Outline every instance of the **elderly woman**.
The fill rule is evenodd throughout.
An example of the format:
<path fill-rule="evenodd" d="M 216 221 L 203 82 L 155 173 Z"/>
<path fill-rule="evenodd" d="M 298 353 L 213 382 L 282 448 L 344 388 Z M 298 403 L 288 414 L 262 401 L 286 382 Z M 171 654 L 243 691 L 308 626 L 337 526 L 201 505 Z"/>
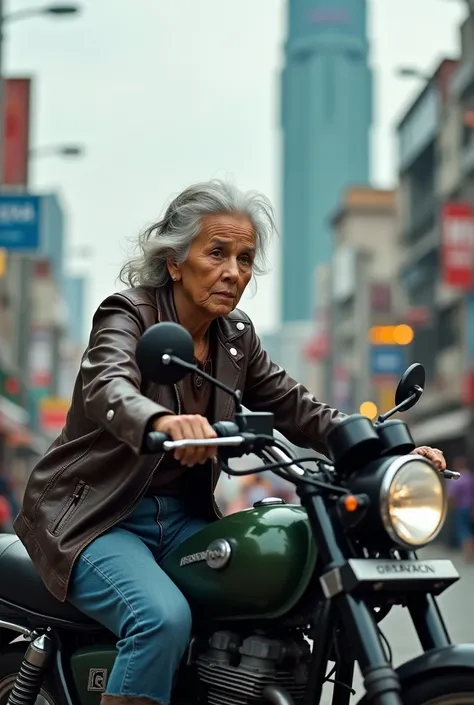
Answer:
<path fill-rule="evenodd" d="M 188 643 L 192 617 L 184 596 L 159 566 L 168 552 L 218 515 L 213 495 L 219 471 L 214 462 L 215 448 L 178 449 L 173 457 L 142 455 L 145 434 L 153 429 L 169 434 L 173 439 L 215 437 L 211 422 L 232 418 L 233 399 L 192 375 L 176 386 L 159 386 L 142 379 L 135 359 L 136 343 L 146 329 L 161 320 L 180 322 L 193 337 L 196 363 L 232 388 L 241 390 L 244 402 L 252 411 L 274 411 L 277 428 L 295 444 L 324 452 L 327 433 L 341 417 L 338 411 L 319 401 L 266 356 L 249 318 L 236 307 L 253 275 L 259 273 L 273 226 L 272 208 L 263 196 L 242 192 L 220 181 L 191 186 L 172 201 L 162 219 L 147 230 L 141 238 L 139 256 L 124 266 L 122 277 L 132 288 L 107 298 L 95 313 L 89 344 L 82 361 L 64 430 L 32 473 L 15 527 L 49 590 L 62 602 L 67 599 L 118 637 L 118 653 L 102 702 L 113 705 L 151 701 L 167 704 L 170 700 L 173 676 Z M 419 449 L 443 467 L 445 462 L 439 451 Z"/>

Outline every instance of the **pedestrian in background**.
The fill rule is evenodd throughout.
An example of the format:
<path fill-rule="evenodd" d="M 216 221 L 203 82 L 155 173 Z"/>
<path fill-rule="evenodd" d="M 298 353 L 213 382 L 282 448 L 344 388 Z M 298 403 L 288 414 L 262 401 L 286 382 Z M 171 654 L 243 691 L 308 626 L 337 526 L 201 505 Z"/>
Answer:
<path fill-rule="evenodd" d="M 460 479 L 447 483 L 448 496 L 452 513 L 454 536 L 457 547 L 461 548 L 466 561 L 471 562 L 474 560 L 474 532 L 473 528 L 474 510 L 474 472 L 471 470 L 466 458 L 459 456 L 453 461 L 453 469 L 460 473 Z"/>
<path fill-rule="evenodd" d="M 14 533 L 13 528 L 13 515 L 10 504 L 7 498 L 0 493 L 0 533 Z"/>

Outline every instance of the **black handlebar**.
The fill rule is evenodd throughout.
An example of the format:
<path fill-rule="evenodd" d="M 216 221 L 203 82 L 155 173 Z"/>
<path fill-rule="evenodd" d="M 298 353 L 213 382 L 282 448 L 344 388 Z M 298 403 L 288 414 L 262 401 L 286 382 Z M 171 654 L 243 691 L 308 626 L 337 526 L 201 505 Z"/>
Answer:
<path fill-rule="evenodd" d="M 446 479 L 455 479 L 455 480 L 459 479 L 461 475 L 460 474 L 459 472 L 453 471 L 447 469 L 441 472 Z"/>
<path fill-rule="evenodd" d="M 164 443 L 172 440 L 169 435 L 161 432 L 153 431 L 147 434 L 145 441 L 145 450 L 149 453 L 159 453 L 165 450 L 163 447 Z M 237 424 L 231 421 L 222 421 L 216 423 L 212 426 L 216 433 L 218 438 L 229 438 L 243 435 Z M 445 479 L 451 479 L 455 480 L 459 478 L 460 474 L 456 472 L 447 470 L 441 472 Z M 252 434 L 252 441 L 259 437 Z M 244 434 L 245 436 L 249 435 L 250 441 L 250 434 Z"/>
<path fill-rule="evenodd" d="M 147 434 L 145 441 L 146 450 L 151 453 L 157 453 L 163 451 L 163 444 L 168 441 L 172 440 L 169 435 L 161 432 L 153 431 Z M 236 423 L 229 421 L 222 421 L 216 423 L 212 426 L 219 438 L 236 436 L 240 434 L 240 430 Z"/>

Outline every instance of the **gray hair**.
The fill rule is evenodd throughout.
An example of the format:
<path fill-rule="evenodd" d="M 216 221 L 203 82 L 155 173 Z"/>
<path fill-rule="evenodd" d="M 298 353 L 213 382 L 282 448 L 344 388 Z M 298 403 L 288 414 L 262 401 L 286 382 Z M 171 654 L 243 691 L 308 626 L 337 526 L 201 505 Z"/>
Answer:
<path fill-rule="evenodd" d="M 185 261 L 193 241 L 200 231 L 202 218 L 209 215 L 227 213 L 233 213 L 247 216 L 254 227 L 256 239 L 256 256 L 253 268 L 254 275 L 266 272 L 267 258 L 267 248 L 275 229 L 274 213 L 271 203 L 263 194 L 253 191 L 243 192 L 231 184 L 218 180 L 212 180 L 190 186 L 173 199 L 161 220 L 153 224 L 140 234 L 137 245 L 138 255 L 128 260 L 121 269 L 119 277 L 123 283 L 132 287 L 140 286 L 161 287 L 169 281 L 167 259 L 180 264 Z"/>

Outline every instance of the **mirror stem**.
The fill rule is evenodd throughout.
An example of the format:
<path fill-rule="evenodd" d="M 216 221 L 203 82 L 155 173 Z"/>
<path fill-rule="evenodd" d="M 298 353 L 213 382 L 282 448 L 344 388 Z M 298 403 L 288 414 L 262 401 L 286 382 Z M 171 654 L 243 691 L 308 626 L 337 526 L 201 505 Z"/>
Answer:
<path fill-rule="evenodd" d="M 186 362 L 180 358 L 173 355 L 167 355 L 162 357 L 162 361 L 166 364 L 171 362 L 198 375 L 199 376 L 227 393 L 234 398 L 236 407 L 236 413 L 241 413 L 242 410 L 239 392 L 232 389 L 202 370 L 194 364 Z M 168 363 L 163 358 L 168 357 Z"/>
<path fill-rule="evenodd" d="M 403 411 L 406 407 L 410 408 L 411 403 L 418 400 L 421 396 L 423 392 L 423 389 L 417 385 L 416 385 L 412 394 L 406 399 L 398 405 L 384 414 L 379 415 L 376 422 L 375 426 L 383 423 L 397 412 Z"/>

